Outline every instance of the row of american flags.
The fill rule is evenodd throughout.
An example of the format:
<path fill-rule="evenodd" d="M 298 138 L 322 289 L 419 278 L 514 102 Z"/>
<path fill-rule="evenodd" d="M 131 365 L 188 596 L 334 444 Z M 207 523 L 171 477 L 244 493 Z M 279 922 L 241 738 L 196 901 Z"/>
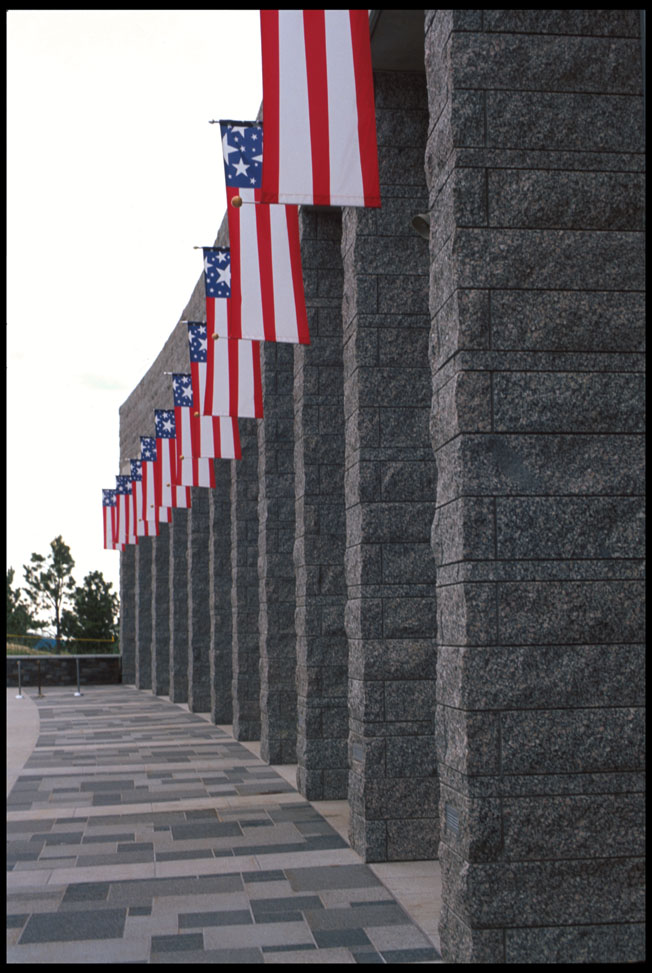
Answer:
<path fill-rule="evenodd" d="M 203 248 L 206 321 L 185 322 L 188 330 L 188 372 L 172 374 L 173 409 L 154 409 L 154 435 L 140 436 L 140 458 L 130 460 L 130 475 L 116 475 L 116 489 L 103 489 L 104 547 L 121 551 L 142 536 L 157 536 L 160 523 L 170 523 L 173 508 L 189 508 L 192 487 L 215 487 L 213 459 L 239 460 L 241 453 L 238 419 L 264 416 L 259 344 L 266 340 L 308 345 L 310 341 L 302 275 L 298 205 L 380 207 L 380 196 L 368 10 L 261 10 L 263 122 L 221 120 L 220 125 L 226 184 L 229 246 Z"/>

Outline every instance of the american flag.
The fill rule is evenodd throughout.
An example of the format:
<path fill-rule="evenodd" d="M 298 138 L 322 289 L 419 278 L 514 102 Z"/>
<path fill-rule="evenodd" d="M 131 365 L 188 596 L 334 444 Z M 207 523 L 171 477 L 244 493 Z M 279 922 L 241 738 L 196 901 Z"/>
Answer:
<path fill-rule="evenodd" d="M 123 550 L 125 545 L 121 545 L 117 539 L 118 535 L 117 526 L 117 506 L 116 491 L 113 489 L 102 489 L 104 547 L 105 549 L 114 550 L 116 549 Z"/>
<path fill-rule="evenodd" d="M 177 482 L 176 426 L 174 410 L 154 410 L 156 439 L 157 460 L 156 467 L 156 484 L 157 504 L 160 508 L 191 507 L 190 489 Z"/>
<path fill-rule="evenodd" d="M 262 200 L 266 203 L 280 203 L 380 207 L 380 196 L 373 82 L 368 10 L 270 10 L 262 9 L 261 24 L 265 150 L 262 180 Z"/>
<path fill-rule="evenodd" d="M 193 451 L 193 425 L 196 429 L 196 435 L 198 439 L 200 416 L 194 417 L 192 406 L 193 399 L 191 375 L 173 374 L 173 391 L 175 407 L 176 450 L 177 456 L 176 481 L 179 485 L 193 487 L 198 486 L 215 487 L 215 480 L 212 459 L 200 457 L 198 451 Z"/>
<path fill-rule="evenodd" d="M 137 543 L 138 539 L 136 533 L 133 512 L 133 502 L 131 480 L 128 475 L 116 475 L 117 520 L 118 540 L 120 544 L 128 544 Z"/>
<path fill-rule="evenodd" d="M 132 486 L 133 506 L 136 534 L 140 536 L 154 536 L 158 534 L 158 525 L 155 517 L 148 520 L 146 502 L 147 473 L 146 466 L 142 460 L 130 459 L 130 477 Z"/>
<path fill-rule="evenodd" d="M 241 457 L 239 433 L 237 419 L 227 416 L 203 416 L 194 406 L 192 374 L 176 374 L 172 375 L 177 437 L 178 464 L 192 457 L 203 457 L 233 459 Z M 185 482 L 185 478 L 180 478 L 181 483 Z"/>
<path fill-rule="evenodd" d="M 260 418 L 263 414 L 262 385 L 260 366 L 260 347 L 258 342 L 252 341 L 208 337 L 206 325 L 194 322 L 188 324 L 188 331 L 194 410 L 209 416 L 253 417 Z"/>
<path fill-rule="evenodd" d="M 228 334 L 232 337 L 309 344 L 309 335 L 302 273 L 297 206 L 261 206 L 261 193 L 263 129 L 258 122 L 221 121 L 221 130 L 227 192 L 229 233 L 231 252 L 231 289 L 228 310 Z M 242 206 L 234 207 L 231 202 L 237 195 L 244 201 Z"/>
<path fill-rule="evenodd" d="M 141 437 L 141 468 L 143 497 L 145 517 L 148 522 L 157 524 L 161 522 L 165 523 L 171 521 L 171 510 L 167 508 L 160 508 L 157 503 L 156 489 L 157 469 L 157 458 L 156 437 Z"/>
<path fill-rule="evenodd" d="M 210 416 L 221 415 L 236 417 L 250 417 L 261 418 L 263 414 L 262 381 L 260 366 L 260 343 L 256 341 L 229 339 L 209 339 L 209 346 L 207 355 L 205 393 L 203 413 Z"/>

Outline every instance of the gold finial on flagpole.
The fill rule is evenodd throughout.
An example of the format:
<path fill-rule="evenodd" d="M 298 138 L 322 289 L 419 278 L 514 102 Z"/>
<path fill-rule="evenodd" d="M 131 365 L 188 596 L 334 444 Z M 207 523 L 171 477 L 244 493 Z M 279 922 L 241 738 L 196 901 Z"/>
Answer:
<path fill-rule="evenodd" d="M 216 331 L 216 333 L 213 333 L 211 337 L 212 337 L 213 340 L 217 340 L 219 339 L 219 335 Z"/>
<path fill-rule="evenodd" d="M 238 196 L 234 196 L 231 200 L 231 205 L 236 208 L 238 208 L 242 206 L 243 205 L 243 201 L 241 197 L 242 196 L 236 195 Z"/>

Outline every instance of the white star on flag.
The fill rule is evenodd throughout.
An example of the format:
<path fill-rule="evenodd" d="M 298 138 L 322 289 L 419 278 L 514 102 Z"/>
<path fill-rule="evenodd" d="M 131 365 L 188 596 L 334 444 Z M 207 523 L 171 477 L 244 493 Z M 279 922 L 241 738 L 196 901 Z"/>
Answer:
<path fill-rule="evenodd" d="M 223 152 L 224 158 L 227 164 L 229 164 L 229 154 L 239 151 L 237 147 L 231 146 L 228 142 L 228 133 L 226 133 L 222 140 L 223 148 Z"/>

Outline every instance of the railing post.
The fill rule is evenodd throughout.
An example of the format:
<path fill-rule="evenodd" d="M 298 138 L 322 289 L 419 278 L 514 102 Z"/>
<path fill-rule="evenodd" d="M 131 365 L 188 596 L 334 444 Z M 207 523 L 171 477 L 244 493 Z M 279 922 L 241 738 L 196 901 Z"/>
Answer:
<path fill-rule="evenodd" d="M 22 692 L 21 681 L 21 660 L 18 660 L 17 664 L 18 666 L 18 693 L 16 697 L 18 700 L 23 698 Z"/>
<path fill-rule="evenodd" d="M 79 697 L 83 695 L 80 690 L 80 661 L 78 657 L 76 659 L 77 687 L 77 691 L 73 694 L 77 697 Z"/>
<path fill-rule="evenodd" d="M 38 697 L 43 697 L 44 695 L 41 689 L 41 677 L 40 662 L 40 658 L 37 662 L 37 673 L 38 693 Z"/>

